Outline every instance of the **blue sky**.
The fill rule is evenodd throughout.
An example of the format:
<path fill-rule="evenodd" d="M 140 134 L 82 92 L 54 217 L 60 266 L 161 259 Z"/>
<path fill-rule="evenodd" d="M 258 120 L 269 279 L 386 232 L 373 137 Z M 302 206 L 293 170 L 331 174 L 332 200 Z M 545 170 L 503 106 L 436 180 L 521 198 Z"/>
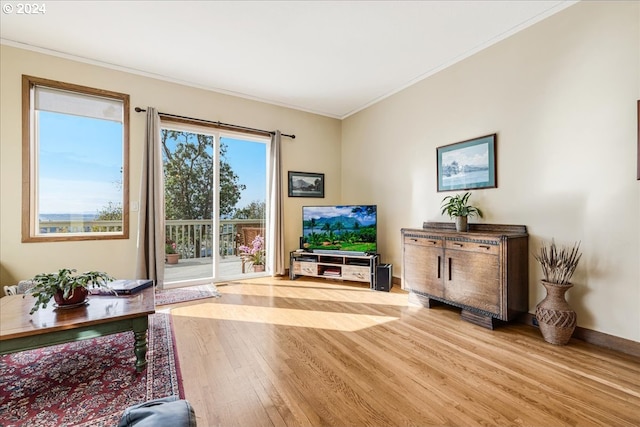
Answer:
<path fill-rule="evenodd" d="M 122 125 L 115 122 L 40 111 L 39 116 L 39 196 L 39 214 L 64 213 L 94 213 L 99 209 L 108 205 L 109 201 L 117 202 L 122 200 L 121 169 L 123 155 L 121 143 Z"/>
<path fill-rule="evenodd" d="M 121 144 L 122 125 L 115 122 L 40 111 L 39 116 L 40 131 L 39 162 L 39 214 L 67 213 L 78 214 L 94 214 L 111 202 L 117 204 L 122 200 L 121 169 L 123 154 Z M 231 138 L 221 138 L 228 147 L 226 158 L 239 178 L 239 183 L 247 186 L 237 206 L 242 207 L 255 200 L 265 200 L 266 196 L 265 180 L 266 168 L 266 144 L 262 143 Z M 136 200 L 139 188 L 129 188 L 131 199 Z M 137 145 L 136 141 L 130 141 L 131 146 Z M 140 170 L 134 166 L 131 170 Z"/>
<path fill-rule="evenodd" d="M 239 183 L 248 186 L 242 195 L 237 207 L 243 207 L 253 201 L 259 200 L 262 201 L 266 200 L 266 151 L 267 145 L 263 143 L 222 137 L 220 141 L 228 146 L 226 158 L 239 178 Z"/>

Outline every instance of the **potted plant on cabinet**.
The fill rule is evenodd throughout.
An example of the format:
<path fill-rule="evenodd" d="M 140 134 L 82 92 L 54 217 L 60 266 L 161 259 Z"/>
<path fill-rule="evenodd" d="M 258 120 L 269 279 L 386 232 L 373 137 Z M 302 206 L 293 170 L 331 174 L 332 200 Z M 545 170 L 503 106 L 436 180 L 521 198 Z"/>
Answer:
<path fill-rule="evenodd" d="M 166 237 L 165 242 L 165 260 L 167 264 L 177 264 L 179 260 L 180 255 L 177 251 L 177 247 L 176 243 L 172 240 Z"/>
<path fill-rule="evenodd" d="M 73 274 L 78 270 L 74 269 L 62 268 L 56 273 L 44 273 L 36 275 L 32 280 L 33 287 L 26 291 L 25 297 L 29 293 L 37 299 L 29 314 L 33 314 L 40 308 L 46 308 L 52 298 L 58 306 L 79 306 L 86 302 L 90 288 L 101 288 L 109 291 L 115 293 L 107 283 L 115 279 L 106 273 L 97 271 L 90 271 L 79 274 Z"/>
<path fill-rule="evenodd" d="M 538 254 L 533 256 L 541 265 L 543 276 L 542 284 L 546 290 L 546 296 L 536 307 L 535 315 L 545 341 L 557 345 L 564 345 L 568 343 L 576 327 L 577 317 L 575 312 L 565 299 L 565 293 L 573 286 L 570 280 L 582 255 L 579 250 L 579 242 L 575 243 L 572 248 L 567 247 L 557 248 L 553 239 L 550 244 L 543 244 Z"/>
<path fill-rule="evenodd" d="M 240 255 L 246 262 L 250 262 L 252 264 L 254 272 L 261 272 L 265 270 L 265 260 L 264 237 L 257 235 L 252 242 L 251 246 L 243 245 L 238 248 Z"/>
<path fill-rule="evenodd" d="M 451 218 L 455 218 L 456 230 L 460 232 L 465 232 L 468 228 L 468 217 L 476 215 L 482 218 L 484 213 L 478 208 L 468 204 L 468 200 L 471 194 L 469 191 L 464 194 L 458 194 L 454 196 L 446 196 L 442 201 L 442 214 L 446 214 Z"/>

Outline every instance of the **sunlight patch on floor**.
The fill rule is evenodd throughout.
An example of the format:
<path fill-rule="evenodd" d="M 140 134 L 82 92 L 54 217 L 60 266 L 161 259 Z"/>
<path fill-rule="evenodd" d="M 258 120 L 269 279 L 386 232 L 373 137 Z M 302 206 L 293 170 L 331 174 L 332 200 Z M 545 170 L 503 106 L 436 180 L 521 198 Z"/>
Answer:
<path fill-rule="evenodd" d="M 364 284 L 362 288 L 334 284 L 330 285 L 323 285 L 316 282 L 296 282 L 290 281 L 267 285 L 243 283 L 231 283 L 227 285 L 218 287 L 218 291 L 222 294 L 244 295 L 272 297 L 341 302 L 354 302 L 353 292 L 359 292 L 357 299 L 358 303 L 404 307 L 408 306 L 408 299 L 407 294 L 381 292 L 371 290 Z"/>
<path fill-rule="evenodd" d="M 352 332 L 400 319 L 398 317 L 329 312 L 243 305 L 212 303 L 206 303 L 171 309 L 172 316 L 181 316 L 245 322 L 253 322 L 276 325 L 325 329 Z"/>

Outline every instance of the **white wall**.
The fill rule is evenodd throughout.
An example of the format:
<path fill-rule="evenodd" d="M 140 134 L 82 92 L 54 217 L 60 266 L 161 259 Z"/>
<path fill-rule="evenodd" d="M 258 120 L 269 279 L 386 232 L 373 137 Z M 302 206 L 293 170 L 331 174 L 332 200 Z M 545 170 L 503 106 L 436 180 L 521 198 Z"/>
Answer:
<path fill-rule="evenodd" d="M 640 181 L 636 181 L 636 102 L 640 97 L 640 2 L 581 2 L 343 121 L 342 202 L 376 202 L 379 206 L 379 241 L 384 262 L 393 263 L 394 277 L 401 274 L 400 228 L 421 226 L 423 221 L 452 221 L 439 213 L 442 197 L 456 193 L 438 193 L 436 179 L 436 147 L 497 132 L 498 188 L 472 191 L 471 202 L 485 211 L 484 223 L 526 224 L 530 235 L 530 252 L 536 252 L 542 240 L 555 239 L 557 243 L 571 244 L 580 240 L 584 254 L 567 297 L 578 315 L 579 326 L 640 342 Z M 539 267 L 531 255 L 529 290 L 530 313 L 544 296 Z"/>
<path fill-rule="evenodd" d="M 64 266 L 81 269 L 102 269 L 120 278 L 133 275 L 138 218 L 132 214 L 129 240 L 21 244 L 20 240 L 21 118 L 20 77 L 24 74 L 128 93 L 133 107 L 152 105 L 164 112 L 267 129 L 277 129 L 298 135 L 295 140 L 283 139 L 284 172 L 292 170 L 326 173 L 326 197 L 321 203 L 378 203 L 379 212 L 379 242 L 384 262 L 394 263 L 394 277 L 401 274 L 400 228 L 421 226 L 423 220 L 450 220 L 440 215 L 440 202 L 446 194 L 436 192 L 436 147 L 497 132 L 498 189 L 474 190 L 471 201 L 486 212 L 483 222 L 528 225 L 531 253 L 537 250 L 541 241 L 555 238 L 560 244 L 581 240 L 584 255 L 567 296 L 578 313 L 579 326 L 640 342 L 640 182 L 636 180 L 636 102 L 640 97 L 640 6 L 638 2 L 591 2 L 575 5 L 341 122 L 328 118 L 5 46 L 0 46 L 0 283 L 7 284 Z M 140 180 L 141 143 L 144 137 L 144 116 L 131 112 L 131 199 L 136 202 Z M 286 250 L 297 248 L 301 224 L 301 208 L 309 199 L 285 198 Z M 530 312 L 544 296 L 537 264 L 530 256 Z"/>
<path fill-rule="evenodd" d="M 63 266 L 80 270 L 99 269 L 121 278 L 132 277 L 134 273 L 138 221 L 136 213 L 132 212 L 130 226 L 130 240 L 71 242 L 21 243 L 21 75 L 24 74 L 130 94 L 131 103 L 130 164 L 130 188 L 131 202 L 138 199 L 141 174 L 140 167 L 145 128 L 145 113 L 135 113 L 132 108 L 153 106 L 162 112 L 270 130 L 280 129 L 284 133 L 296 135 L 296 139 L 283 138 L 282 150 L 283 166 L 283 183 L 286 190 L 287 170 L 322 172 L 326 173 L 325 203 L 338 203 L 340 198 L 340 146 L 340 134 L 341 124 L 338 120 L 185 86 L 2 45 L 0 49 L 0 237 L 0 284 L 13 284 L 42 272 L 54 271 Z M 301 233 L 301 207 L 306 199 L 286 197 L 285 202 L 286 250 L 298 249 L 298 237 Z"/>

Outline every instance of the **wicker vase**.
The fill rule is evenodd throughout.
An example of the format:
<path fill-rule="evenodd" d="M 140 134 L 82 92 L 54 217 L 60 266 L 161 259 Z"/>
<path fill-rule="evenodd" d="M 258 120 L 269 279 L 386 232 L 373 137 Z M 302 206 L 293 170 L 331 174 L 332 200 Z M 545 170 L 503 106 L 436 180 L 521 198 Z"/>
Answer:
<path fill-rule="evenodd" d="M 550 343 L 556 345 L 564 345 L 568 343 L 576 327 L 576 313 L 567 302 L 565 298 L 565 293 L 573 286 L 572 284 L 560 285 L 542 280 L 542 284 L 545 288 L 547 294 L 543 300 L 537 305 L 535 314 L 538 322 L 540 330 L 545 340 Z"/>

